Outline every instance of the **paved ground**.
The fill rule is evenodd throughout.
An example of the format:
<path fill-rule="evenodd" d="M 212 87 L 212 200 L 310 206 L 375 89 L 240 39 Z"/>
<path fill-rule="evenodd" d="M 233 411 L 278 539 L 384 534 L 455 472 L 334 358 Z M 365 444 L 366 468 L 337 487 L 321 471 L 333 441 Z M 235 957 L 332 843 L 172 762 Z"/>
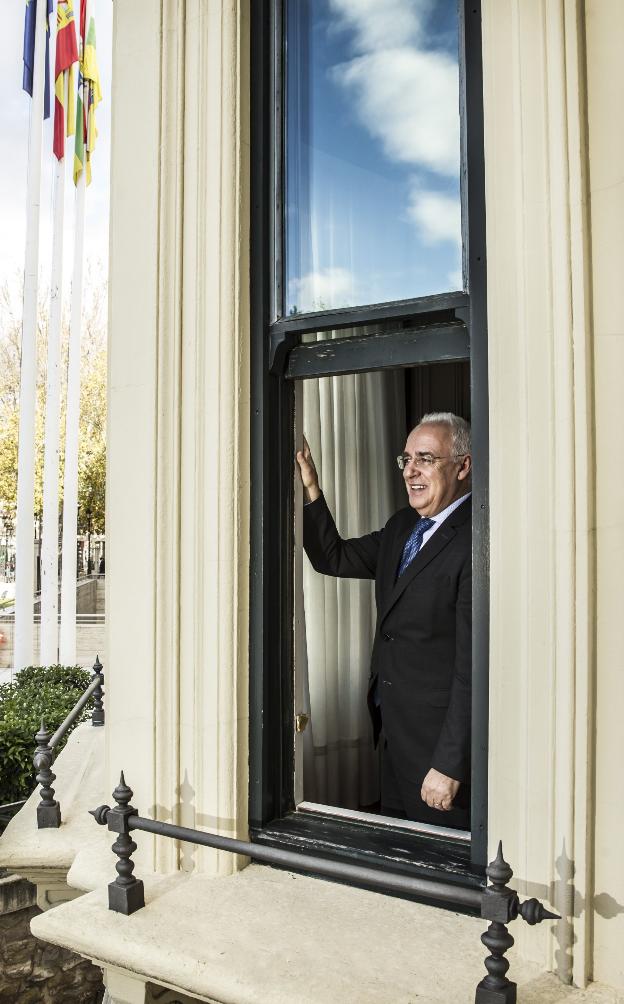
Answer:
<path fill-rule="evenodd" d="M 95 656 L 99 655 L 100 660 L 106 669 L 106 650 L 105 625 L 103 621 L 92 623 L 78 623 L 77 628 L 76 651 L 76 664 L 90 669 L 95 661 Z M 0 625 L 0 629 L 8 638 L 8 644 L 0 645 L 0 683 L 10 682 L 13 672 L 12 665 L 12 624 L 10 634 L 5 625 Z M 38 639 L 39 625 L 35 625 L 35 662 L 38 657 Z"/>

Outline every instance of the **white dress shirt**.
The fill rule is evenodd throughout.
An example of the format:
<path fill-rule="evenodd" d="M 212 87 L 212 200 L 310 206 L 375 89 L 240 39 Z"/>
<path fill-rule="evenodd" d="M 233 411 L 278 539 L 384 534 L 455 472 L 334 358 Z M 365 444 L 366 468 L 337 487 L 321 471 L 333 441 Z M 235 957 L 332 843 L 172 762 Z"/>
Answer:
<path fill-rule="evenodd" d="M 471 496 L 471 490 L 464 495 L 454 501 L 437 515 L 428 517 L 434 521 L 432 526 L 428 528 L 424 534 L 421 547 L 425 545 L 448 516 L 466 500 Z"/>

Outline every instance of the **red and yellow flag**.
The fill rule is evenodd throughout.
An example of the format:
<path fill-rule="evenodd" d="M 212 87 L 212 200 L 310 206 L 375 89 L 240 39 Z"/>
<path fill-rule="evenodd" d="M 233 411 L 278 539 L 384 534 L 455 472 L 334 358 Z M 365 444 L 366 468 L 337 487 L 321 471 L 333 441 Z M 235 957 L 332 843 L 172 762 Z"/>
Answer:
<path fill-rule="evenodd" d="M 73 0 L 58 0 L 57 13 L 56 53 L 55 72 L 55 106 L 53 151 L 58 160 L 63 159 L 65 151 L 65 136 L 73 135 L 75 131 L 75 108 L 73 92 L 73 65 L 78 59 L 78 54 L 74 19 Z M 67 99 L 67 108 L 64 106 Z"/>

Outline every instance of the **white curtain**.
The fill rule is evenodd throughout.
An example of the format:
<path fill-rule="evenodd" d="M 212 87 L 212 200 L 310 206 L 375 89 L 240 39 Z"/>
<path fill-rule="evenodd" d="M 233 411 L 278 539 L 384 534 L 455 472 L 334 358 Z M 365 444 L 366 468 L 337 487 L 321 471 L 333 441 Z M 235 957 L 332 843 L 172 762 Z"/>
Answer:
<path fill-rule="evenodd" d="M 373 581 L 336 579 L 315 573 L 306 557 L 303 570 L 306 653 L 298 670 L 304 674 L 303 692 L 309 700 L 309 722 L 303 743 L 303 788 L 305 800 L 355 809 L 364 807 L 378 800 L 378 767 L 366 701 L 375 618 Z M 395 457 L 403 449 L 405 438 L 405 401 L 403 372 L 389 371 L 303 381 L 303 428 L 315 461 L 326 499 L 342 537 L 358 536 L 383 527 L 389 516 L 406 500 Z"/>

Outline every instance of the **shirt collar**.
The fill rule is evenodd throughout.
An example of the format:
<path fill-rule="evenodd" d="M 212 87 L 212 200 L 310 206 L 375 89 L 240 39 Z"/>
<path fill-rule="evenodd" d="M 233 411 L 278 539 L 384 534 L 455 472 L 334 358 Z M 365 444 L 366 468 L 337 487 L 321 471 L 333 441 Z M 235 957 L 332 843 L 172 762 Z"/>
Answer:
<path fill-rule="evenodd" d="M 467 499 L 472 495 L 471 491 L 466 493 L 466 494 L 455 500 L 448 506 L 438 514 L 430 517 L 437 526 L 442 522 Z"/>

